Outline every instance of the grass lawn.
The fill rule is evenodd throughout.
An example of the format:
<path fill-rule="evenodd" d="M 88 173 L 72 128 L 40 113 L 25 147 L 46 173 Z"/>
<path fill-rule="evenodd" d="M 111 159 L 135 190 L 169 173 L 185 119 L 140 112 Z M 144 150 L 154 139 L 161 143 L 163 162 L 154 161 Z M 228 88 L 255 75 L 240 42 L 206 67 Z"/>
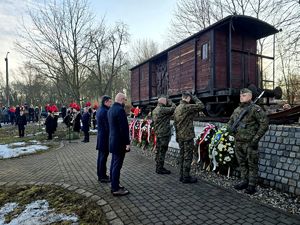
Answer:
<path fill-rule="evenodd" d="M 83 225 L 87 225 L 91 224 L 96 225 L 104 225 L 108 224 L 106 220 L 103 212 L 100 207 L 94 202 L 74 192 L 68 191 L 62 188 L 54 186 L 31 186 L 23 185 L 25 186 L 0 187 L 0 209 L 5 204 L 11 202 L 15 202 L 20 204 L 14 211 L 10 213 L 5 216 L 5 222 L 8 223 L 14 218 L 18 216 L 25 208 L 26 205 L 32 202 L 37 200 L 41 200 L 46 199 L 49 203 L 50 209 L 54 209 L 55 213 L 62 213 L 68 215 L 75 213 L 79 219 L 79 224 Z M 63 225 L 71 224 L 71 222 L 65 221 L 64 222 L 52 223 L 53 224 L 65 224 Z"/>

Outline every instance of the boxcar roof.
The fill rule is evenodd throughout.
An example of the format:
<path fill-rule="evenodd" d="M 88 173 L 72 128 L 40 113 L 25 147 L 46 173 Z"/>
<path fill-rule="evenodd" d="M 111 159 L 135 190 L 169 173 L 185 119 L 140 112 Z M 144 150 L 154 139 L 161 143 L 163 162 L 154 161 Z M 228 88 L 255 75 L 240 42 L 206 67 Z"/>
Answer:
<path fill-rule="evenodd" d="M 131 68 L 130 70 L 132 70 L 140 66 L 141 65 L 153 60 L 165 54 L 169 51 L 191 40 L 202 33 L 206 32 L 209 30 L 217 28 L 229 23 L 232 22 L 233 31 L 234 30 L 235 30 L 242 33 L 246 33 L 246 34 L 255 38 L 258 39 L 277 33 L 278 31 L 275 27 L 263 21 L 253 17 L 241 15 L 230 15 L 200 31 L 181 41 L 159 53 L 155 55 L 141 63 Z"/>

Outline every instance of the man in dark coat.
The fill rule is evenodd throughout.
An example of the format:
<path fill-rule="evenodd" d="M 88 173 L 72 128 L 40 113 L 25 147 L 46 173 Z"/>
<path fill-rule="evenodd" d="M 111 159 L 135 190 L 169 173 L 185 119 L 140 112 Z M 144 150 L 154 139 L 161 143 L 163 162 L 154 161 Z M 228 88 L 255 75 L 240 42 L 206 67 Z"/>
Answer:
<path fill-rule="evenodd" d="M 24 137 L 25 125 L 27 125 L 27 121 L 26 117 L 24 113 L 24 111 L 20 111 L 20 115 L 18 118 L 17 116 L 16 125 L 18 125 L 19 133 L 19 137 Z"/>
<path fill-rule="evenodd" d="M 107 113 L 112 103 L 111 97 L 107 96 L 103 96 L 102 98 L 101 107 L 97 110 L 96 114 L 97 122 L 97 127 L 98 131 L 97 136 L 97 142 L 96 149 L 98 150 L 97 169 L 98 180 L 101 182 L 105 183 L 106 182 L 110 182 L 109 176 L 106 175 L 107 168 L 106 166 L 109 153 L 109 126 L 108 122 Z"/>
<path fill-rule="evenodd" d="M 55 122 L 54 115 L 53 115 L 51 110 L 49 110 L 48 113 L 48 115 L 45 121 L 46 131 L 48 134 L 48 140 L 52 140 L 52 136 L 55 130 Z"/>
<path fill-rule="evenodd" d="M 81 119 L 82 121 L 82 130 L 84 134 L 84 140 L 82 142 L 86 143 L 89 142 L 89 135 L 90 119 L 90 112 L 89 114 L 88 109 L 86 106 L 84 109 L 84 112 Z"/>
<path fill-rule="evenodd" d="M 120 187 L 120 172 L 122 167 L 126 152 L 130 151 L 130 146 L 129 129 L 127 117 L 125 112 L 124 107 L 126 100 L 125 94 L 119 93 L 115 97 L 115 102 L 109 110 L 108 112 L 109 132 L 109 148 L 112 155 L 111 166 L 110 170 L 111 174 L 111 191 L 114 196 L 119 196 L 126 195 L 130 192 L 123 187 Z"/>

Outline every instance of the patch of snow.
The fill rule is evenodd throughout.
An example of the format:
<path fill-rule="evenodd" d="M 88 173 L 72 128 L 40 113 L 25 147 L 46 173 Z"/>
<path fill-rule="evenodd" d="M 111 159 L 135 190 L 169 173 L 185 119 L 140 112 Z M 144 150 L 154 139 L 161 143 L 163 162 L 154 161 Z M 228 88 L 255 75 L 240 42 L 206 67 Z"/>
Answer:
<path fill-rule="evenodd" d="M 16 142 L 9 144 L 9 147 L 16 147 L 20 146 L 24 146 L 27 144 L 24 142 Z"/>
<path fill-rule="evenodd" d="M 24 211 L 15 218 L 8 223 L 4 223 L 4 219 L 3 221 L 1 216 L 0 219 L 0 225 L 16 225 L 20 224 L 29 225 L 36 224 L 43 225 L 50 224 L 63 221 L 71 221 L 73 225 L 77 225 L 78 223 L 78 217 L 74 214 L 70 215 L 70 216 L 63 214 L 59 213 L 55 213 L 53 209 L 49 209 L 49 204 L 47 200 L 37 200 L 27 205 Z M 7 205 L 10 204 L 16 204 L 17 206 L 17 203 L 9 203 L 0 209 L 0 214 L 3 210 L 3 218 L 8 212 L 7 211 L 11 210 L 12 212 L 11 208 L 15 205 Z"/>
<path fill-rule="evenodd" d="M 36 140 L 29 140 L 28 142 L 35 144 L 40 144 L 40 142 Z"/>
<path fill-rule="evenodd" d="M 17 203 L 6 203 L 0 210 L 0 225 L 3 225 L 5 220 L 5 215 L 12 212 L 18 205 Z"/>
<path fill-rule="evenodd" d="M 91 128 L 90 133 L 97 133 L 98 132 L 97 129 L 92 129 Z"/>
<path fill-rule="evenodd" d="M 21 155 L 33 153 L 37 152 L 39 150 L 47 150 L 48 148 L 47 146 L 41 145 L 31 145 L 14 148 L 11 148 L 10 145 L 6 144 L 4 145 L 0 145 L 0 159 L 12 158 L 17 157 Z"/>

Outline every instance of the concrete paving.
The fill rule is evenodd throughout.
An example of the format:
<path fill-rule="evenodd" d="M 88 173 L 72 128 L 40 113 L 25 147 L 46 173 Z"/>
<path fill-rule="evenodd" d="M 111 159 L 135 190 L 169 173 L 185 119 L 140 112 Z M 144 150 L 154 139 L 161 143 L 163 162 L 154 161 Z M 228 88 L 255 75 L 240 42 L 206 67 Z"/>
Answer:
<path fill-rule="evenodd" d="M 61 148 L 37 155 L 31 155 L 21 158 L 5 160 L 0 160 L 0 185 L 7 185 L 28 183 L 35 184 L 55 184 L 77 192 L 95 200 L 101 205 L 108 219 L 111 224 L 192 224 L 255 224 L 259 225 L 300 224 L 300 217 L 292 215 L 280 210 L 263 205 L 239 193 L 221 188 L 202 180 L 195 184 L 182 184 L 178 179 L 178 171 L 171 167 L 172 175 L 159 175 L 153 172 L 155 167 L 154 161 L 134 151 L 127 154 L 124 163 L 121 175 L 121 184 L 131 192 L 128 196 L 115 197 L 110 194 L 110 184 L 102 184 L 97 181 L 96 168 L 97 151 L 95 149 L 96 137 L 92 135 L 90 143 L 83 143 L 79 141 L 75 143 L 65 142 Z"/>

